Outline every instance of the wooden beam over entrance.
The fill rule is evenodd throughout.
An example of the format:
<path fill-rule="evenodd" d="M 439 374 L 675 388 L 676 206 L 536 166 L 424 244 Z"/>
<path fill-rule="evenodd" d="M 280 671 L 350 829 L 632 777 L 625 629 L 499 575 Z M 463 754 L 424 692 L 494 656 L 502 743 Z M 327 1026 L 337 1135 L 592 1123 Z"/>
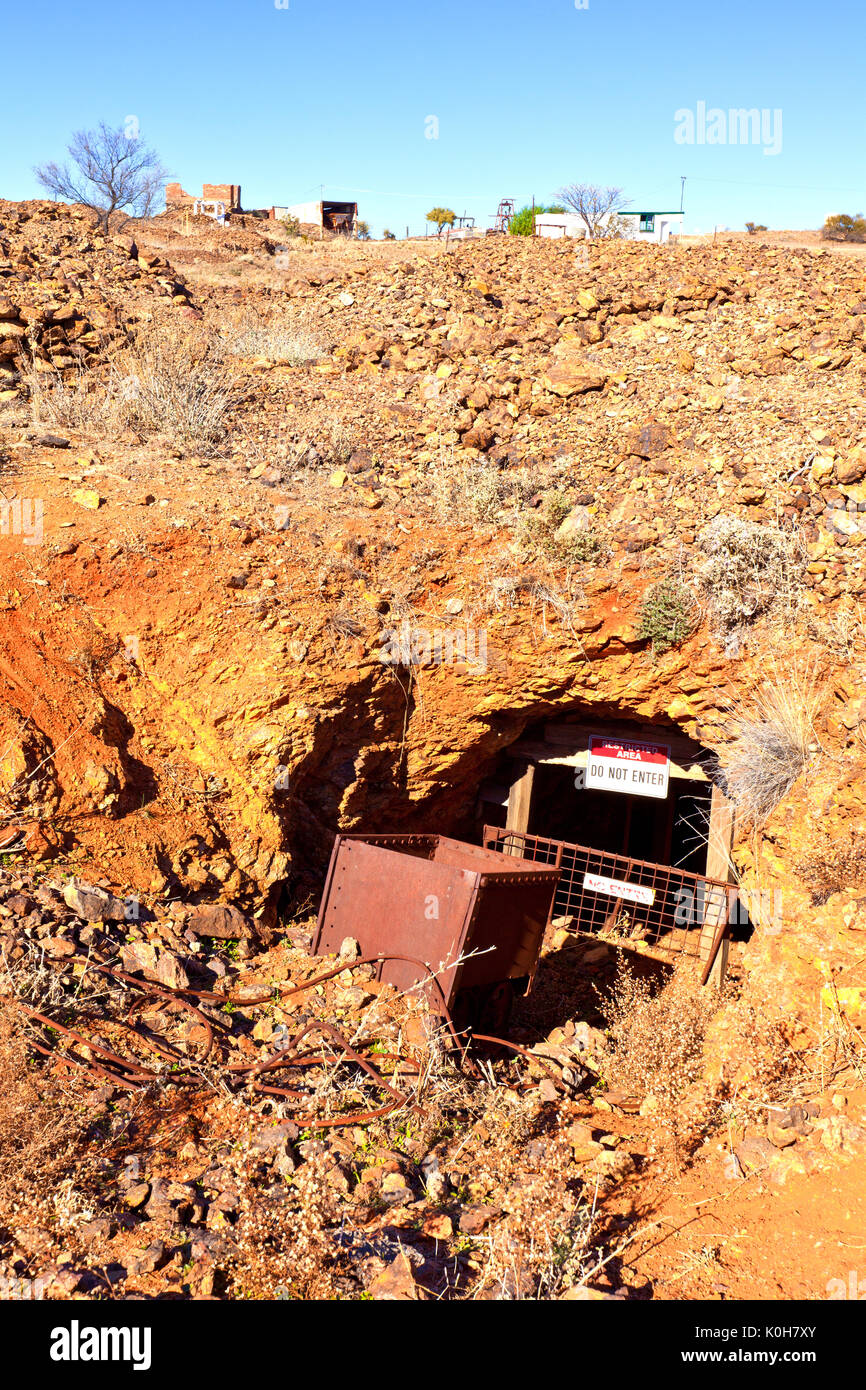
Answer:
<path fill-rule="evenodd" d="M 706 769 L 699 760 L 702 752 L 700 746 L 684 736 L 669 733 L 650 726 L 631 726 L 623 724 L 582 724 L 578 725 L 548 725 L 542 740 L 520 740 L 507 750 L 509 756 L 538 765 L 550 765 L 570 767 L 586 767 L 590 736 L 602 736 L 666 744 L 670 749 L 670 777 L 708 783 L 710 779 Z"/>
<path fill-rule="evenodd" d="M 683 734 L 651 723 L 603 722 L 582 722 L 578 724 L 548 723 L 544 730 L 544 742 L 575 751 L 584 751 L 588 748 L 589 736 L 596 736 L 665 744 L 670 748 L 671 762 L 683 770 L 694 769 L 695 780 L 710 780 L 700 759 L 706 755 L 700 744 Z"/>

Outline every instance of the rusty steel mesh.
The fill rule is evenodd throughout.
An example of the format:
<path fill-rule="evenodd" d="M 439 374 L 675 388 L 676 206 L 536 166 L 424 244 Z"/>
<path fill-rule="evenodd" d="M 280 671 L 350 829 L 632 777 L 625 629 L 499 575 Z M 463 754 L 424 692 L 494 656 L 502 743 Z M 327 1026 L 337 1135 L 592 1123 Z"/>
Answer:
<path fill-rule="evenodd" d="M 706 979 L 721 943 L 737 915 L 737 890 L 732 885 L 678 868 L 639 860 L 620 854 L 527 833 L 485 826 L 484 846 L 561 869 L 552 914 L 570 931 L 673 961 L 688 958 L 702 965 Z"/>

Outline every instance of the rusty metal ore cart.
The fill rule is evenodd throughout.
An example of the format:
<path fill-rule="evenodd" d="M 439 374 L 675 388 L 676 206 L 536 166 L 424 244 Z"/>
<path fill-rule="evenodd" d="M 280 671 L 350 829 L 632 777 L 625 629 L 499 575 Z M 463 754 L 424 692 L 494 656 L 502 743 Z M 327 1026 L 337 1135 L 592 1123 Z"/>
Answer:
<path fill-rule="evenodd" d="M 403 991 L 419 985 L 432 1007 L 441 1013 L 442 995 L 458 1026 L 493 1032 L 505 1025 L 513 994 L 528 990 L 537 967 L 545 927 L 549 921 L 560 870 L 434 834 L 338 835 L 333 849 L 318 918 L 314 947 L 316 955 L 337 953 L 347 936 L 359 941 L 362 956 L 401 955 L 415 957 L 436 972 L 441 996 L 423 969 L 409 961 L 384 959 L 378 967 L 378 977 Z"/>

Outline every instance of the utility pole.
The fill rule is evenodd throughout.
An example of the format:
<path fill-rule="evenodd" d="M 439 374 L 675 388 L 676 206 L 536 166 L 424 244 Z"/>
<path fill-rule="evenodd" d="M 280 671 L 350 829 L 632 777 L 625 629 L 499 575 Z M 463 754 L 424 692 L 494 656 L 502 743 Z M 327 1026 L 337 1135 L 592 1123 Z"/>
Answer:
<path fill-rule="evenodd" d="M 681 201 L 680 212 L 682 213 L 684 209 L 684 187 L 686 180 L 686 176 L 681 176 Z"/>

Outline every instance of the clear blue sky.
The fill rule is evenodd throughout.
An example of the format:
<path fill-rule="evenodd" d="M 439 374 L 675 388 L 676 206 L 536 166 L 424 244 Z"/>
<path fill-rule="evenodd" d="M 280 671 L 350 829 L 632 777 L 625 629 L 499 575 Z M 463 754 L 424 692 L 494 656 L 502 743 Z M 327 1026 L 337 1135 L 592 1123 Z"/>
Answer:
<path fill-rule="evenodd" d="M 421 231 L 426 210 L 440 203 L 488 222 L 502 196 L 546 202 L 565 181 L 622 185 L 636 209 L 677 209 L 681 175 L 686 175 L 686 231 L 741 226 L 749 218 L 776 227 L 818 227 L 829 211 L 866 211 L 866 21 L 863 0 L 716 0 L 590 0 L 583 10 L 572 0 L 295 0 L 280 10 L 272 0 L 150 0 L 147 4 L 46 0 L 5 8 L 4 135 L 0 158 L 0 194 L 12 198 L 39 196 L 31 166 L 62 154 L 73 129 L 138 117 L 142 136 L 192 194 L 206 181 L 240 182 L 247 208 L 319 197 L 356 199 L 372 230 Z M 710 108 L 782 111 L 782 152 L 765 155 L 762 145 L 696 143 L 675 143 L 675 112 Z M 424 138 L 430 115 L 439 119 L 439 139 Z M 764 144 L 776 139 L 779 127 L 768 125 Z"/>

